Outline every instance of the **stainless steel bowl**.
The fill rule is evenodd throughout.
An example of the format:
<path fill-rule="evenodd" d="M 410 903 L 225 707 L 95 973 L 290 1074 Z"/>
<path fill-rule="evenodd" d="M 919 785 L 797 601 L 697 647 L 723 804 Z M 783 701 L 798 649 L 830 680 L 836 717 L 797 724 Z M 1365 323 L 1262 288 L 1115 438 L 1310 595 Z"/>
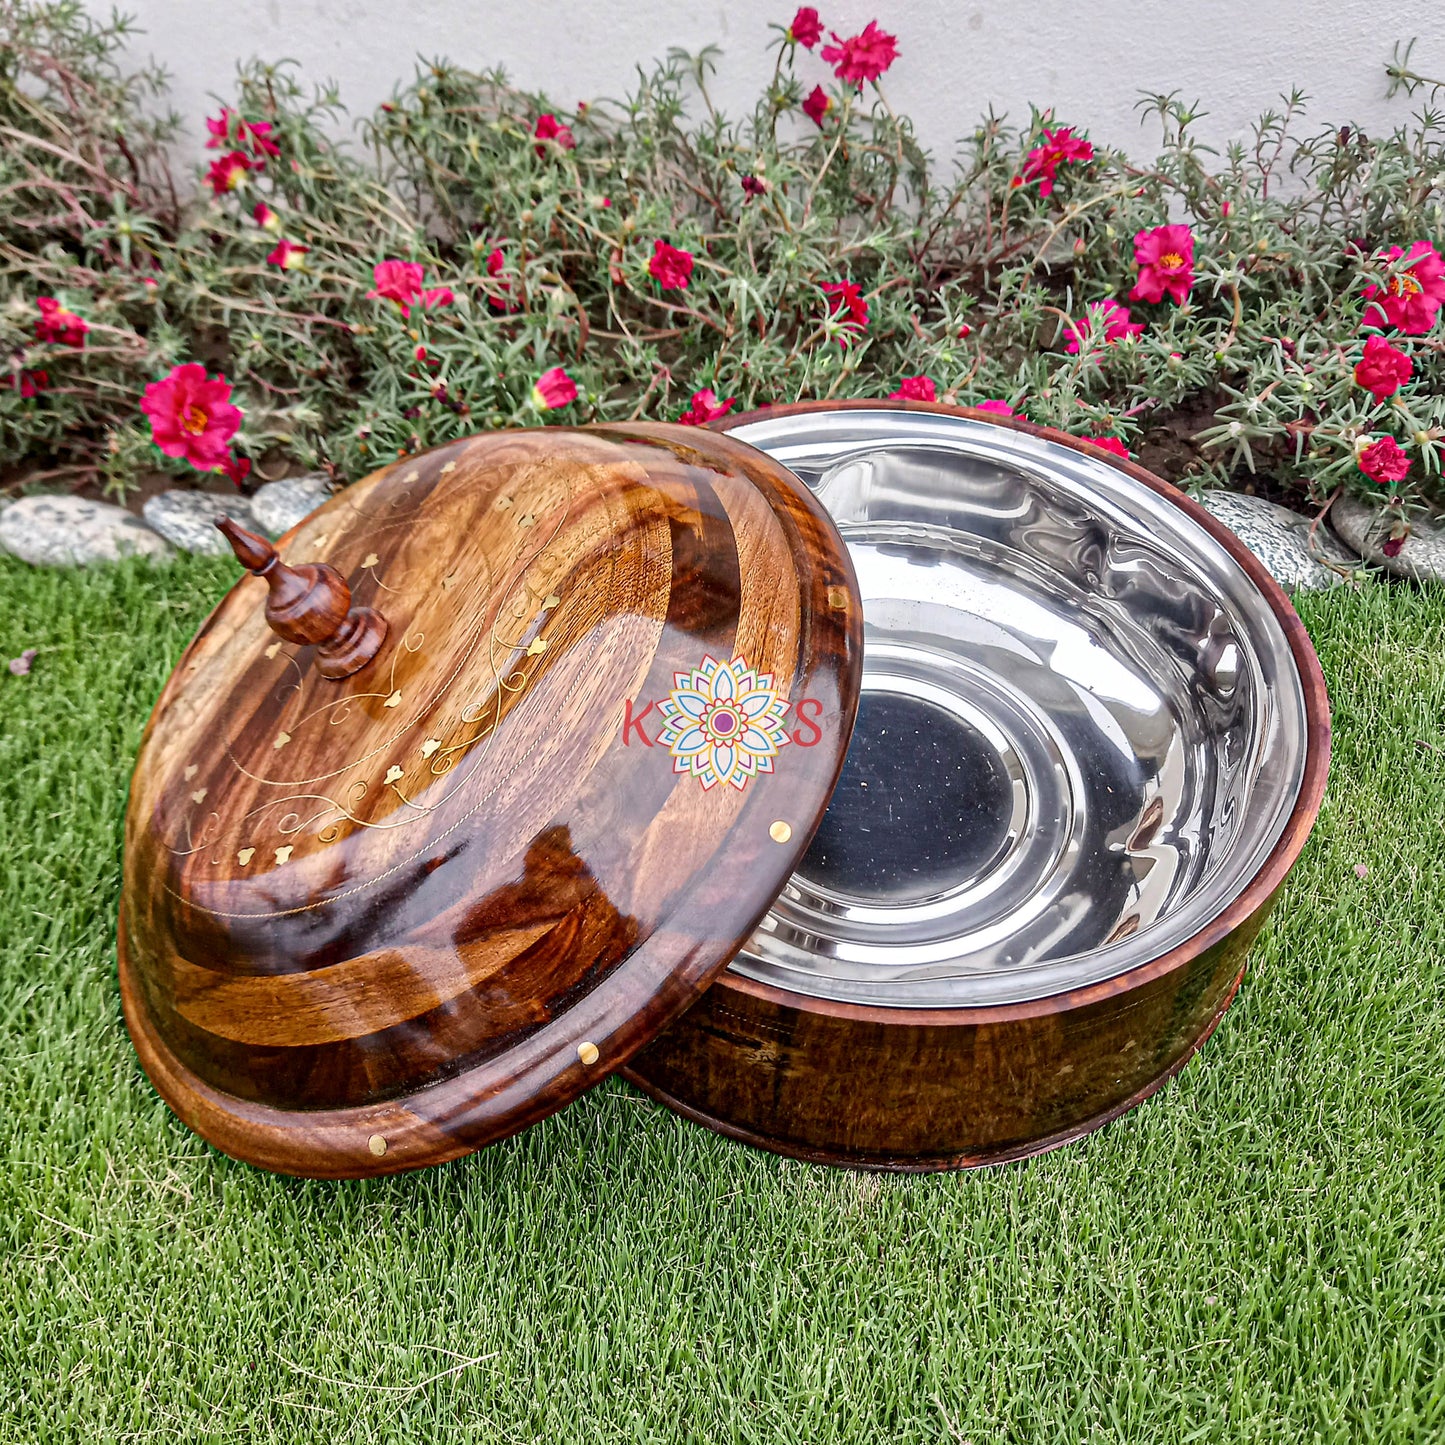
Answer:
<path fill-rule="evenodd" d="M 847 765 L 816 840 L 779 900 L 730 970 L 813 998 L 905 1008 L 992 1006 L 1040 998 L 1121 975 L 1197 935 L 1241 894 L 1281 837 L 1302 788 L 1307 734 L 1304 686 L 1280 619 L 1230 552 L 1181 508 L 1114 466 L 1056 442 L 956 415 L 878 409 L 808 411 L 746 422 L 733 432 L 802 476 L 835 518 L 856 564 L 866 618 L 863 699 Z"/>

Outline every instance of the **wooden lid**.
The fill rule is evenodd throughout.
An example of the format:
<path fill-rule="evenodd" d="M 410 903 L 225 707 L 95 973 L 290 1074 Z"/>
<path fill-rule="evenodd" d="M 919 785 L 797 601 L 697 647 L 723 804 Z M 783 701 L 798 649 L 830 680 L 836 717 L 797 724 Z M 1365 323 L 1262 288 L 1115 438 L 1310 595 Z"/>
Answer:
<path fill-rule="evenodd" d="M 228 534 L 249 569 L 190 644 L 160 698 L 142 743 L 130 794 L 119 949 L 125 1017 L 146 1071 L 179 1116 L 221 1150 L 273 1170 L 328 1178 L 391 1172 L 457 1157 L 539 1120 L 598 1082 L 688 1007 L 743 943 L 789 877 L 826 806 L 851 734 L 861 667 L 861 610 L 849 557 L 830 520 L 795 476 L 746 444 L 699 429 L 644 424 L 487 434 L 396 463 L 345 490 L 272 549 L 234 528 Z"/>

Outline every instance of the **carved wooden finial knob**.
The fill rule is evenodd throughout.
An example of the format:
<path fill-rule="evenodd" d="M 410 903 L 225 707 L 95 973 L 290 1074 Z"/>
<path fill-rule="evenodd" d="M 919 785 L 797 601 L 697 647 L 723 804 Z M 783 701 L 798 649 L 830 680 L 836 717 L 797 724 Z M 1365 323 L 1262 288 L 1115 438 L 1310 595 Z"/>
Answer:
<path fill-rule="evenodd" d="M 315 645 L 317 672 L 330 679 L 341 679 L 359 670 L 375 656 L 387 634 L 388 624 L 380 613 L 368 607 L 351 607 L 351 591 L 341 574 L 324 562 L 292 566 L 283 563 L 271 543 L 223 515 L 216 523 L 244 567 L 267 582 L 269 591 L 265 611 L 266 622 L 278 636 L 296 645 Z"/>

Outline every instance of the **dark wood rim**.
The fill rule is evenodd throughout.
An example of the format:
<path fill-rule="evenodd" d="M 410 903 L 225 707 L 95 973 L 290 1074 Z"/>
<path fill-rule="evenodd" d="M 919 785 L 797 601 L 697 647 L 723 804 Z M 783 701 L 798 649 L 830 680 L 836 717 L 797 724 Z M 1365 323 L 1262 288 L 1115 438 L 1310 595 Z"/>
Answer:
<path fill-rule="evenodd" d="M 631 1064 L 619 1071 L 626 1080 L 659 1104 L 697 1124 L 755 1148 L 808 1163 L 848 1168 L 865 1172 L 934 1173 L 1015 1163 L 1064 1147 L 1109 1124 L 1147 1100 L 1188 1065 L 1221 1022 L 1243 982 L 1247 968 L 1242 966 L 1212 1017 L 1183 1054 L 1146 1085 L 1120 1101 L 1078 1123 L 1024 1144 L 930 1157 L 889 1156 L 873 1159 L 856 1157 L 829 1150 L 802 1148 L 739 1126 L 681 1100 L 639 1075 Z"/>
<path fill-rule="evenodd" d="M 1219 542 L 1255 583 L 1282 627 L 1301 680 L 1306 720 L 1304 769 L 1297 801 L 1274 848 L 1237 897 L 1191 938 L 1156 958 L 1111 978 L 1046 997 L 1005 1005 L 928 1009 L 853 1004 L 811 997 L 725 971 L 713 987 L 724 986 L 779 1006 L 860 1022 L 895 1026 L 904 1021 L 916 1026 L 965 1028 L 1066 1013 L 1133 990 L 1184 967 L 1224 939 L 1270 901 L 1299 856 L 1322 806 L 1330 756 L 1331 732 L 1328 693 L 1320 664 L 1304 626 L 1283 589 L 1239 539 L 1196 501 L 1141 466 L 1055 429 L 966 407 L 911 401 L 857 399 L 825 402 L 801 402 L 756 410 L 710 424 L 725 431 L 779 417 L 844 410 L 909 411 L 961 417 L 1046 439 L 1113 466 L 1180 509 Z M 1108 1121 L 1104 1117 L 1077 1130 L 1081 1134 Z M 1119 1107 L 1120 1113 L 1140 1100 L 1136 1098 Z"/>

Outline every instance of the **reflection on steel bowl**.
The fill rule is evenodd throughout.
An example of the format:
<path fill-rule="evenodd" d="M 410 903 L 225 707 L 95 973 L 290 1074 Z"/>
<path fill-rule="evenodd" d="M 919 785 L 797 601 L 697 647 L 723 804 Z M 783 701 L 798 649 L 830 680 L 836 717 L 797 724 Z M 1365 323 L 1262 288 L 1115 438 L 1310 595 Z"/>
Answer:
<path fill-rule="evenodd" d="M 802 476 L 836 520 L 857 567 L 865 618 L 863 697 L 845 769 L 816 839 L 772 911 L 705 1000 L 633 1062 L 631 1076 L 665 1102 L 737 1137 L 807 1157 L 895 1167 L 944 1167 L 1031 1154 L 1095 1126 L 1135 1103 L 1185 1062 L 1233 997 L 1245 951 L 1318 812 L 1328 754 L 1327 705 L 1316 659 L 1283 593 L 1232 537 L 1174 489 L 1075 440 L 946 408 L 818 404 L 754 414 L 728 428 Z"/>

